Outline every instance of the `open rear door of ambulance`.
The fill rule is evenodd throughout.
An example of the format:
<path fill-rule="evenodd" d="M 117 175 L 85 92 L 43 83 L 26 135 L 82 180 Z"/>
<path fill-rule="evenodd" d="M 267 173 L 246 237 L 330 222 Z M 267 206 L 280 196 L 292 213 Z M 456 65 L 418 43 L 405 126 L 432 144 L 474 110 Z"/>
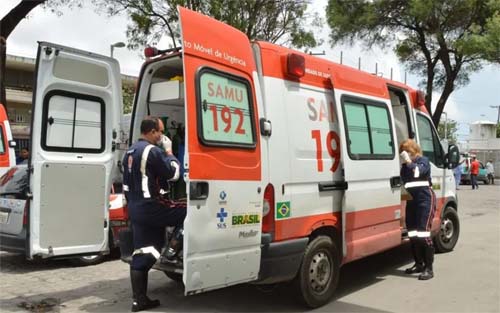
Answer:
<path fill-rule="evenodd" d="M 29 208 L 29 246 L 28 257 L 51 257 L 97 253 L 107 249 L 109 191 L 111 184 L 110 179 L 114 164 L 115 139 L 119 131 L 119 117 L 121 113 L 121 85 L 119 65 L 116 59 L 40 41 L 37 55 L 36 86 L 33 103 L 33 115 L 31 131 L 30 188 L 32 196 Z"/>
<path fill-rule="evenodd" d="M 401 244 L 401 229 L 400 225 L 401 209 L 398 146 L 396 140 L 392 110 L 387 89 L 382 80 L 362 72 L 352 71 L 345 75 L 332 73 L 332 83 L 335 89 L 335 105 L 339 123 L 341 147 L 341 155 L 345 180 L 348 186 L 343 198 L 342 215 L 343 249 L 344 261 L 349 261 L 373 254 Z"/>
<path fill-rule="evenodd" d="M 184 233 L 184 267 L 183 278 L 187 295 L 258 279 L 260 265 L 261 221 L 262 216 L 263 188 L 261 181 L 260 145 L 257 127 L 257 108 L 254 87 L 256 68 L 249 40 L 243 33 L 227 25 L 195 12 L 179 7 L 179 13 L 182 32 L 187 134 L 188 141 L 185 161 L 188 172 L 186 179 L 188 186 L 188 209 Z"/>

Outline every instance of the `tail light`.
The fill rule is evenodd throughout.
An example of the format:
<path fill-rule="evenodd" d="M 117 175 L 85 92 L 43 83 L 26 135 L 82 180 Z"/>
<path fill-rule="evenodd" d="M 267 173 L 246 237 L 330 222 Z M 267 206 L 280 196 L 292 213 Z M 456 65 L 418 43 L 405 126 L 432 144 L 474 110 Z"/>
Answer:
<path fill-rule="evenodd" d="M 274 188 L 272 184 L 268 184 L 265 189 L 264 195 L 263 208 L 262 233 L 267 233 L 274 232 L 274 210 L 275 205 Z"/>

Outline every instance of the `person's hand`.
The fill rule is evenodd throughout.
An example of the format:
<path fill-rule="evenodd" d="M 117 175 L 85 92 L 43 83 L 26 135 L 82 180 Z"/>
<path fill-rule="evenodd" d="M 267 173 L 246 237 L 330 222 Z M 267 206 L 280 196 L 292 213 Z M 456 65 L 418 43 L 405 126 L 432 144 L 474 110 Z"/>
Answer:
<path fill-rule="evenodd" d="M 402 151 L 400 154 L 400 156 L 404 163 L 411 163 L 411 159 L 407 151 Z"/>
<path fill-rule="evenodd" d="M 170 139 L 167 136 L 163 135 L 162 134 L 161 144 L 163 148 L 164 148 L 168 155 L 172 153 L 172 143 Z"/>

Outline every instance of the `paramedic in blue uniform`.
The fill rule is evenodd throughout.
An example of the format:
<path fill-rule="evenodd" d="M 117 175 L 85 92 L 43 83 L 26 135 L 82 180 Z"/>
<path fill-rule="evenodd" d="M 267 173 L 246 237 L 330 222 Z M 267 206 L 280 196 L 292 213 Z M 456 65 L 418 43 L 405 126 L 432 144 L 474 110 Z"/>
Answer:
<path fill-rule="evenodd" d="M 179 177 L 179 162 L 173 155 L 171 149 L 171 142 L 169 138 L 163 135 L 164 125 L 160 119 L 153 117 L 146 117 L 140 125 L 141 137 L 125 154 L 123 161 L 123 189 L 127 201 L 129 214 L 132 225 L 134 251 L 130 268 L 130 273 L 133 295 L 132 312 L 150 309 L 160 305 L 159 300 L 152 300 L 147 297 L 148 272 L 160 256 L 161 250 L 165 243 L 165 227 L 170 226 L 181 227 L 186 215 L 186 207 L 172 207 L 161 195 L 169 189 L 169 181 L 176 181 Z"/>
<path fill-rule="evenodd" d="M 435 195 L 432 189 L 430 162 L 427 157 L 423 156 L 419 146 L 413 139 L 408 139 L 401 143 L 400 148 L 400 154 L 402 162 L 401 175 L 405 188 L 411 196 L 412 199 L 407 201 L 406 212 L 406 221 L 408 232 L 410 239 L 412 252 L 416 263 L 412 267 L 405 270 L 406 274 L 420 273 L 418 280 L 427 280 L 433 278 L 433 271 L 434 249 L 431 234 L 431 227 L 433 218 L 436 210 Z"/>

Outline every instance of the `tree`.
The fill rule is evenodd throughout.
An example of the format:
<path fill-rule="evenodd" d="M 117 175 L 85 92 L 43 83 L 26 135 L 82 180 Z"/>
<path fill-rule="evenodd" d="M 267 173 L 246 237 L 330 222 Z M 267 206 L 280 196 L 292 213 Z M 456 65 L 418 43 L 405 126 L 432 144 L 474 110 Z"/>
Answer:
<path fill-rule="evenodd" d="M 458 125 L 457 121 L 450 119 L 446 120 L 448 121 L 441 120 L 441 121 L 438 126 L 437 130 L 440 138 L 445 139 L 447 139 L 449 143 L 453 143 L 453 144 L 457 143 L 457 139 Z M 445 122 L 446 124 L 446 137 L 445 134 Z"/>
<path fill-rule="evenodd" d="M 392 47 L 401 62 L 405 63 L 410 71 L 424 78 L 419 85 L 425 86 L 426 96 L 426 108 L 431 112 L 432 95 L 435 88 L 442 91 L 432 118 L 437 126 L 449 96 L 455 89 L 468 83 L 470 73 L 477 71 L 486 63 L 500 64 L 500 0 L 455 0 L 451 1 L 431 0 L 329 0 L 326 14 L 328 23 L 331 28 L 330 38 L 332 43 L 341 42 L 352 42 L 357 39 L 362 40 L 369 47 L 376 45 L 386 48 Z"/>
<path fill-rule="evenodd" d="M 242 31 L 251 39 L 257 39 L 285 45 L 290 45 L 300 48 L 314 47 L 321 43 L 315 37 L 314 33 L 311 29 L 321 26 L 321 19 L 316 16 L 310 16 L 305 12 L 310 0 L 243 0 L 239 1 L 233 0 L 116 0 L 112 1 L 92 0 L 95 5 L 101 9 L 105 9 L 110 16 L 126 12 L 131 20 L 127 30 L 128 44 L 129 48 L 138 48 L 157 41 L 168 31 L 171 37 L 176 38 L 172 45 L 177 45 L 180 35 L 177 12 L 177 4 L 213 17 Z M 63 5 L 66 0 L 53 0 Z M 306 24 L 309 28 L 302 26 Z"/>
<path fill-rule="evenodd" d="M 132 112 L 133 101 L 135 93 L 135 87 L 130 86 L 123 84 L 122 85 L 122 89 L 123 109 L 123 114 L 127 114 Z"/>
<path fill-rule="evenodd" d="M 46 0 L 23 0 L 16 6 L 0 20 L 0 102 L 7 108 L 6 97 L 5 74 L 6 66 L 6 62 L 7 40 L 9 36 L 22 19 L 24 19 L 31 10 L 40 4 L 42 4 Z"/>

